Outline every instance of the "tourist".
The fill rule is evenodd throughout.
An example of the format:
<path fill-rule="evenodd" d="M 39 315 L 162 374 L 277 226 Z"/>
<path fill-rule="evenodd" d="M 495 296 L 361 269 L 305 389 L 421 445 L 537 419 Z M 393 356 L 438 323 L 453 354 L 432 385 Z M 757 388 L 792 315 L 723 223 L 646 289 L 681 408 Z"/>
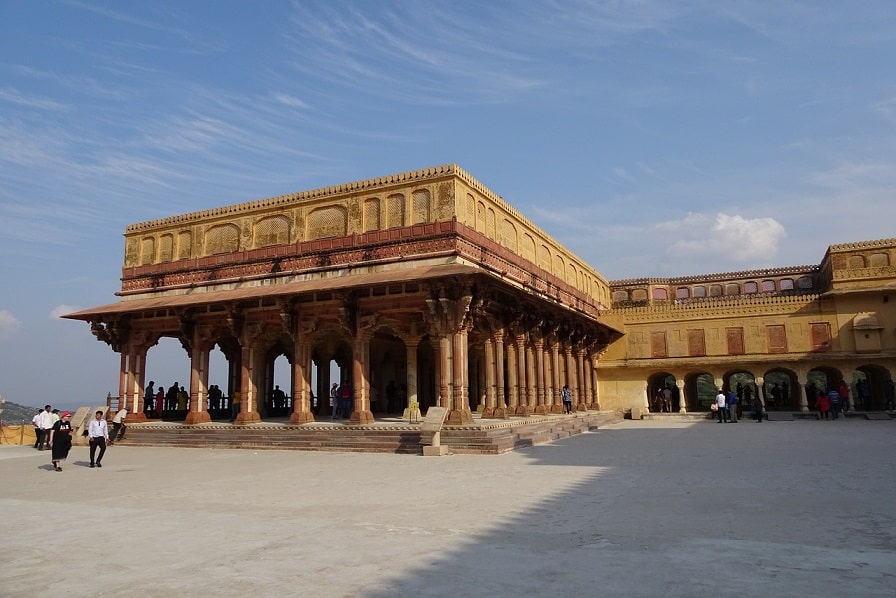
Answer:
<path fill-rule="evenodd" d="M 727 397 L 721 388 L 718 388 L 718 392 L 716 396 L 716 401 L 718 416 L 718 423 L 728 423 L 729 419 L 727 404 Z"/>
<path fill-rule="evenodd" d="M 95 413 L 95 419 L 91 421 L 88 428 L 88 432 L 90 451 L 90 462 L 89 467 L 102 467 L 101 462 L 106 449 L 106 443 L 109 439 L 108 428 L 106 422 L 103 418 L 103 411 L 97 410 Z M 96 448 L 100 449 L 99 456 L 95 459 Z"/>
<path fill-rule="evenodd" d="M 164 411 L 167 412 L 175 410 L 177 406 L 178 395 L 180 391 L 180 386 L 178 382 L 174 382 L 168 389 L 165 395 L 164 407 Z"/>
<path fill-rule="evenodd" d="M 66 460 L 72 445 L 72 441 L 71 437 L 72 427 L 70 421 L 71 413 L 66 411 L 61 414 L 60 419 L 54 424 L 49 433 L 49 438 L 48 443 L 51 449 L 51 457 L 53 466 L 56 471 L 63 471 L 59 463 Z"/>
<path fill-rule="evenodd" d="M 564 385 L 560 392 L 560 395 L 564 408 L 566 414 L 572 414 L 572 397 L 571 392 L 568 385 Z"/>
<path fill-rule="evenodd" d="M 182 412 L 187 410 L 188 406 L 188 395 L 183 386 L 180 387 L 177 393 L 177 402 L 176 406 L 177 410 Z"/>
<path fill-rule="evenodd" d="M 857 387 L 857 393 L 861 404 L 866 412 L 870 412 L 872 409 L 872 396 L 870 384 L 868 382 L 866 378 L 858 382 Z"/>
<path fill-rule="evenodd" d="M 819 412 L 819 419 L 829 420 L 830 415 L 830 402 L 827 396 L 823 391 L 819 391 L 816 398 L 816 406 Z"/>
<path fill-rule="evenodd" d="M 154 405 L 156 417 L 161 418 L 164 406 L 165 398 L 166 397 L 164 388 L 160 386 L 156 394 L 155 405 Z"/>
<path fill-rule="evenodd" d="M 40 419 L 41 417 L 42 409 L 37 409 L 35 414 L 32 419 L 32 423 L 34 428 L 35 436 L 35 442 L 33 448 L 37 449 L 39 446 L 41 435 Z"/>
<path fill-rule="evenodd" d="M 752 402 L 753 404 L 753 409 L 756 415 L 757 423 L 761 423 L 763 419 L 763 404 L 758 392 L 753 396 Z"/>
<path fill-rule="evenodd" d="M 838 393 L 839 397 L 839 404 L 844 413 L 849 411 L 850 407 L 849 402 L 849 385 L 844 381 L 846 380 L 841 379 L 837 388 Z M 833 403 L 832 406 L 833 409 Z"/>
<path fill-rule="evenodd" d="M 349 419 L 350 417 L 353 406 L 353 390 L 350 384 L 346 383 L 340 387 L 340 410 L 342 419 Z"/>
<path fill-rule="evenodd" d="M 154 386 L 154 381 L 150 381 L 148 385 L 146 386 L 144 394 L 144 406 L 143 411 L 148 415 L 153 411 L 154 407 L 154 393 L 155 395 Z"/>
<path fill-rule="evenodd" d="M 830 405 L 830 410 L 832 415 L 832 419 L 835 420 L 839 419 L 841 400 L 841 396 L 839 392 L 832 387 L 828 390 L 827 395 Z"/>
<path fill-rule="evenodd" d="M 40 428 L 40 436 L 38 446 L 38 450 L 44 450 L 48 442 L 50 434 L 50 431 L 54 424 L 54 419 L 51 410 L 51 405 L 46 405 L 44 409 L 40 414 L 40 418 L 39 422 Z"/>
<path fill-rule="evenodd" d="M 125 423 L 128 413 L 126 404 L 124 404 L 120 410 L 116 414 L 113 419 L 113 428 L 109 443 L 111 446 L 117 440 L 125 438 L 124 437 L 126 427 Z"/>
<path fill-rule="evenodd" d="M 737 406 L 738 401 L 737 396 L 734 391 L 729 390 L 726 396 L 726 400 L 729 414 L 729 419 L 730 423 L 738 423 Z"/>
<path fill-rule="evenodd" d="M 665 410 L 664 406 L 665 402 L 664 392 L 662 387 L 658 387 L 654 399 L 654 412 L 664 412 Z"/>
<path fill-rule="evenodd" d="M 339 406 L 339 386 L 337 383 L 333 383 L 330 390 L 330 403 L 332 410 L 331 419 L 336 419 Z"/>

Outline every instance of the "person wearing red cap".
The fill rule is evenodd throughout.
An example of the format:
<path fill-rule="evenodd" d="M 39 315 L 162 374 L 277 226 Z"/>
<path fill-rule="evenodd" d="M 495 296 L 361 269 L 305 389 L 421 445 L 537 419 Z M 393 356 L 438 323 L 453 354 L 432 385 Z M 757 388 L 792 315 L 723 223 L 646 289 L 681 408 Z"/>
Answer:
<path fill-rule="evenodd" d="M 60 462 L 65 461 L 70 451 L 72 444 L 72 426 L 70 422 L 71 413 L 66 411 L 61 414 L 60 419 L 55 422 L 49 433 L 49 445 L 51 449 L 51 455 L 53 466 L 56 471 L 62 471 Z"/>

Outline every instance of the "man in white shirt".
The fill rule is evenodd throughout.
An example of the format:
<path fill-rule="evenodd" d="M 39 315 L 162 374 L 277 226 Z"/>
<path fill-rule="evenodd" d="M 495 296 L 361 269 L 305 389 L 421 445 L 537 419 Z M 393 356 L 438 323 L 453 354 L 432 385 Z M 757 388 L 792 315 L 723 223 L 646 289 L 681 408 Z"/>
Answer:
<path fill-rule="evenodd" d="M 101 462 L 106 449 L 106 442 L 109 438 L 107 425 L 103 417 L 103 411 L 99 410 L 95 414 L 95 419 L 90 422 L 88 429 L 90 452 L 90 463 L 89 467 L 102 467 Z M 100 450 L 98 458 L 94 459 L 97 446 Z"/>
<path fill-rule="evenodd" d="M 40 436 L 38 446 L 38 450 L 44 450 L 45 446 L 48 442 L 50 430 L 52 429 L 54 422 L 54 418 L 51 412 L 51 405 L 46 405 L 44 409 L 40 414 L 39 420 Z"/>
<path fill-rule="evenodd" d="M 126 427 L 125 422 L 128 412 L 125 404 L 116 414 L 113 419 L 113 427 L 111 436 L 109 442 L 111 446 L 115 441 L 123 438 Z"/>

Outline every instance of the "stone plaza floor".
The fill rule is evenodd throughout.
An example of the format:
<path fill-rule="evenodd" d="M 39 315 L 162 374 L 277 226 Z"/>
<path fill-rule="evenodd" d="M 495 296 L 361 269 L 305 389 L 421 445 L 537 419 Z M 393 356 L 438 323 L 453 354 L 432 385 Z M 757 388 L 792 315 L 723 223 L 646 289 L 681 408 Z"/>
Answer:
<path fill-rule="evenodd" d="M 15 446 L 0 446 L 0 596 L 206 596 L 413 597 L 528 596 L 893 596 L 896 590 L 896 421 L 849 420 L 742 423 L 626 421 L 600 430 L 498 456 L 456 455 L 441 457 L 357 453 L 110 447 L 100 469 L 88 469 L 88 448 L 75 446 L 62 473 L 51 470 L 48 453 Z"/>

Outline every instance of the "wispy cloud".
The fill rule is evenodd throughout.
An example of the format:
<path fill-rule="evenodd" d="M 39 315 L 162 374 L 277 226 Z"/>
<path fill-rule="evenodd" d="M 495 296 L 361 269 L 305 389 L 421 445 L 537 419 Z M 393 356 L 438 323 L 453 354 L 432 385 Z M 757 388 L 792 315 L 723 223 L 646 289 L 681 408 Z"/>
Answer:
<path fill-rule="evenodd" d="M 0 341 L 5 340 L 13 336 L 21 327 L 21 322 L 9 311 L 4 309 L 0 309 Z"/>
<path fill-rule="evenodd" d="M 780 241 L 787 236 L 784 226 L 771 217 L 749 217 L 720 213 L 716 214 L 690 214 L 682 220 L 661 223 L 655 227 L 658 234 L 650 237 L 667 246 L 667 252 L 678 259 L 704 261 L 711 256 L 714 263 L 726 260 L 747 267 L 762 264 L 771 264 L 777 256 Z"/>

